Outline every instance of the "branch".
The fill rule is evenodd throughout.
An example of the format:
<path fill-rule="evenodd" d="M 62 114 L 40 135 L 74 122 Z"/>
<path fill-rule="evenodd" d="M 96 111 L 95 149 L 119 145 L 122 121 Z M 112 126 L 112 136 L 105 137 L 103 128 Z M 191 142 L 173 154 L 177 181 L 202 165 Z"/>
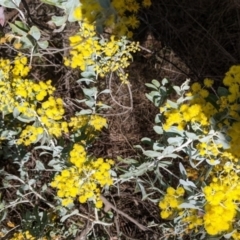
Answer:
<path fill-rule="evenodd" d="M 107 207 L 112 209 L 117 212 L 117 213 L 121 215 L 133 223 L 140 229 L 144 231 L 149 230 L 150 230 L 150 229 L 139 223 L 127 214 L 122 211 L 118 209 L 104 197 L 105 196 L 100 195 L 100 198 Z"/>

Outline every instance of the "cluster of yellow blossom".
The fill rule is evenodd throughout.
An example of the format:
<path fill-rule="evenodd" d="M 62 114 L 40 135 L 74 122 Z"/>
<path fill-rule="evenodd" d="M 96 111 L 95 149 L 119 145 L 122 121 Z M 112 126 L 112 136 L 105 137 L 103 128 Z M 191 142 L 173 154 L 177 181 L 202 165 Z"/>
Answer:
<path fill-rule="evenodd" d="M 18 56 L 17 56 L 14 61 L 14 65 L 13 67 L 8 59 L 0 59 L 0 110 L 5 116 L 5 114 L 13 112 L 13 110 L 18 103 L 16 97 L 16 92 L 17 88 L 15 86 L 17 82 L 21 83 L 21 77 L 25 77 L 28 73 L 30 69 L 22 63 L 26 63 L 27 59 L 26 57 Z"/>
<path fill-rule="evenodd" d="M 19 132 L 19 126 L 21 130 L 16 144 L 22 144 L 27 146 L 40 140 L 43 136 L 43 134 L 53 137 L 60 137 L 64 133 L 74 132 L 85 126 L 86 128 L 85 135 L 89 135 L 87 139 L 92 139 L 95 137 L 95 133 L 101 130 L 106 124 L 106 118 L 96 115 L 72 117 L 69 121 L 64 120 L 64 115 L 65 113 L 63 99 L 54 97 L 55 87 L 52 86 L 51 80 L 35 82 L 35 81 L 24 78 L 28 73 L 29 69 L 27 66 L 27 58 L 20 55 L 15 58 L 13 65 L 11 65 L 9 60 L 0 59 L 0 68 L 1 66 L 0 75 L 0 110 L 5 118 L 6 124 L 11 123 L 5 115 L 9 114 L 13 114 L 18 121 L 15 127 Z M 28 121 L 27 125 L 24 120 Z"/>
<path fill-rule="evenodd" d="M 199 210 L 193 209 L 188 209 L 188 211 L 179 212 L 179 215 L 184 214 L 186 214 L 187 215 L 182 217 L 181 222 L 187 224 L 187 229 L 191 231 L 191 230 L 195 230 L 195 232 L 197 232 L 199 228 L 203 225 L 203 219 L 202 214 L 197 211 Z"/>
<path fill-rule="evenodd" d="M 14 66 L 12 70 L 13 76 L 20 77 L 26 77 L 28 74 L 30 70 L 30 68 L 31 67 L 27 66 L 27 61 L 28 63 L 27 57 L 24 57 L 20 55 L 18 55 L 14 60 Z"/>
<path fill-rule="evenodd" d="M 200 156 L 204 157 L 210 165 L 216 165 L 218 162 L 219 158 L 223 158 L 224 156 L 224 151 L 222 150 L 222 146 L 221 144 L 217 144 L 211 140 L 207 142 L 200 142 L 196 145 L 196 149 L 198 150 Z"/>
<path fill-rule="evenodd" d="M 232 231 L 234 219 L 237 213 L 238 204 L 240 200 L 240 190 L 239 179 L 240 181 L 239 174 L 235 171 L 231 171 L 228 175 L 224 174 L 213 178 L 209 186 L 204 187 L 203 192 L 205 195 L 206 202 L 205 207 L 205 213 L 203 217 L 204 221 L 204 226 L 208 234 L 212 235 L 216 235 L 224 232 L 228 232 Z"/>
<path fill-rule="evenodd" d="M 102 45 L 102 53 L 101 57 L 98 62 L 96 60 L 95 67 L 96 73 L 100 75 L 102 77 L 111 72 L 116 72 L 122 82 L 125 83 L 127 82 L 128 74 L 124 73 L 123 69 L 127 68 L 130 64 L 130 60 L 132 59 L 131 53 L 134 53 L 139 50 L 139 43 L 137 42 L 129 42 L 124 38 L 117 40 L 112 36 L 108 41 L 107 43 L 103 42 Z"/>
<path fill-rule="evenodd" d="M 36 103 L 39 102 L 43 101 L 43 99 L 49 95 L 51 95 L 54 93 L 55 89 L 51 84 L 51 80 L 46 81 L 48 82 L 39 81 L 38 83 L 34 83 L 33 81 L 26 79 L 17 78 L 12 80 L 12 91 L 14 91 L 14 96 L 12 97 L 15 97 L 18 103 L 16 106 L 17 110 L 25 116 L 30 117 L 35 117 L 36 115 Z"/>
<path fill-rule="evenodd" d="M 202 190 L 204 198 L 199 203 L 199 209 L 202 205 L 202 210 L 186 209 L 182 208 L 182 212 L 176 211 L 181 218 L 182 223 L 188 224 L 188 230 L 193 230 L 197 231 L 200 227 L 204 228 L 207 234 L 214 236 L 225 234 L 232 234 L 232 239 L 240 239 L 240 234 L 238 228 L 239 216 L 238 216 L 240 197 L 240 188 L 239 184 L 240 178 L 239 169 L 240 151 L 239 153 L 240 131 L 240 66 L 233 66 L 226 74 L 223 80 L 224 87 L 220 87 L 217 92 L 216 96 L 210 95 L 211 88 L 215 94 L 215 90 L 212 88 L 213 80 L 205 78 L 203 87 L 200 83 L 193 83 L 190 90 L 185 96 L 189 97 L 187 101 L 174 105 L 167 102 L 159 109 L 164 114 L 165 120 L 162 127 L 167 130 L 172 126 L 177 126 L 180 130 L 190 129 L 199 135 L 199 139 L 195 141 L 194 145 L 198 152 L 200 157 L 206 159 L 209 164 L 213 165 L 207 179 L 205 179 L 205 184 Z M 208 137 L 210 133 L 213 129 L 223 134 L 224 139 L 229 145 L 224 146 L 213 137 Z M 162 218 L 170 218 L 174 211 L 167 212 L 162 210 L 171 207 L 169 198 L 168 203 L 164 202 L 160 204 Z M 215 126 L 211 125 L 211 119 L 215 119 Z M 210 170 L 208 165 L 206 165 L 201 167 Z M 165 196 L 169 196 L 168 192 Z"/>
<path fill-rule="evenodd" d="M 160 111 L 164 113 L 165 118 L 165 122 L 163 126 L 164 130 L 168 130 L 171 126 L 175 125 L 181 130 L 185 129 L 188 124 L 197 123 L 201 124 L 203 132 L 208 133 L 209 119 L 217 113 L 217 110 L 215 106 L 207 100 L 208 95 L 209 97 L 209 92 L 206 88 L 211 87 L 213 81 L 209 79 L 205 79 L 204 84 L 205 88 L 203 88 L 200 83 L 193 83 L 191 87 L 191 92 L 185 93 L 188 97 L 192 96 L 192 99 L 187 102 L 182 103 L 178 105 L 178 108 L 173 108 L 167 103 L 160 107 Z"/>
<path fill-rule="evenodd" d="M 36 240 L 36 238 L 31 235 L 29 231 L 26 231 L 24 232 L 21 231 L 17 233 L 14 233 L 13 237 L 9 240 Z M 46 238 L 45 238 L 41 240 L 46 240 Z"/>
<path fill-rule="evenodd" d="M 12 67 L 11 68 L 11 63 L 9 59 L 6 59 L 0 58 L 0 75 L 2 80 L 2 78 L 5 79 L 9 78 L 9 74 Z"/>
<path fill-rule="evenodd" d="M 13 46 L 15 49 L 20 49 L 23 45 L 21 41 L 21 37 L 18 37 L 20 36 L 12 33 L 7 33 L 2 37 L 0 37 L 0 44 L 11 43 L 12 43 L 12 42 L 14 39 Z"/>
<path fill-rule="evenodd" d="M 55 176 L 54 180 L 51 182 L 51 186 L 58 189 L 57 196 L 62 199 L 62 205 L 66 206 L 72 203 L 77 196 L 80 203 L 85 203 L 88 201 L 93 201 L 96 208 L 101 208 L 103 204 L 100 198 L 101 187 L 102 188 L 113 184 L 113 181 L 111 177 L 110 170 L 114 162 L 111 160 L 105 160 L 102 158 L 92 159 L 88 157 L 85 150 L 83 146 L 79 144 L 74 144 L 73 149 L 70 153 L 69 161 L 74 165 L 66 169 L 62 170 L 60 174 Z"/>
<path fill-rule="evenodd" d="M 180 210 L 178 207 L 182 202 L 185 191 L 182 187 L 177 187 L 177 189 L 171 188 L 173 187 L 168 187 L 166 192 L 167 192 L 164 196 L 164 198 L 159 202 L 159 206 L 161 210 L 161 214 L 160 212 L 161 218 L 166 219 L 170 218 L 176 214 Z"/>
<path fill-rule="evenodd" d="M 94 63 L 94 59 L 97 58 L 101 51 L 101 47 L 97 39 L 94 38 L 96 38 L 96 34 L 94 25 L 86 23 L 83 23 L 78 34 L 69 37 L 70 45 L 72 49 L 70 52 L 71 60 L 65 58 L 65 62 L 63 63 L 67 66 L 69 66 L 72 68 L 80 68 L 80 70 L 85 71 L 87 66 L 89 65 L 93 65 Z"/>
<path fill-rule="evenodd" d="M 14 233 L 13 237 L 9 239 L 12 240 L 45 240 L 50 239 L 46 237 L 37 238 L 31 235 L 29 231 L 26 231 L 24 232 L 21 231 L 17 233 Z M 60 238 L 57 236 L 53 237 L 51 237 L 52 240 L 57 240 Z"/>
<path fill-rule="evenodd" d="M 87 141 L 90 141 L 94 139 L 96 137 L 96 133 L 97 133 L 102 130 L 102 128 L 107 126 L 107 122 L 106 118 L 103 117 L 98 115 L 93 114 L 91 115 L 82 115 L 76 116 L 71 118 L 69 123 L 68 124 L 69 128 L 71 133 L 79 132 L 80 129 L 81 135 L 85 134 L 84 135 L 84 139 Z M 84 128 L 84 132 L 81 132 L 81 129 Z"/>
<path fill-rule="evenodd" d="M 69 124 L 70 129 L 71 127 L 72 132 L 78 131 L 80 129 L 84 126 L 88 126 L 87 125 L 89 121 L 89 116 L 87 115 L 81 115 L 77 116 L 71 117 Z"/>
<path fill-rule="evenodd" d="M 239 144 L 240 140 L 240 131 L 239 126 L 240 128 L 240 122 L 234 122 L 231 126 L 229 130 L 228 131 L 228 135 L 231 137 L 230 148 L 228 151 L 234 155 L 238 158 L 240 158 Z"/>
<path fill-rule="evenodd" d="M 0 59 L 1 71 L 3 73 L 0 77 L 0 91 L 1 95 L 0 102 L 0 111 L 5 115 L 11 113 L 15 116 L 19 116 L 23 119 L 25 119 L 30 123 L 34 124 L 25 126 L 22 124 L 23 129 L 17 142 L 19 144 L 29 145 L 37 141 L 43 133 L 44 131 L 51 136 L 59 137 L 64 132 L 68 132 L 67 123 L 63 121 L 59 123 L 58 121 L 62 119 L 65 112 L 63 106 L 63 101 L 59 98 L 54 98 L 53 96 L 55 89 L 52 85 L 50 80 L 45 82 L 41 81 L 37 82 L 23 78 L 26 77 L 30 69 L 27 65 L 27 58 L 19 54 L 15 59 L 12 67 L 9 61 L 10 60 Z"/>
<path fill-rule="evenodd" d="M 239 232 L 236 230 L 235 230 L 232 235 L 232 238 L 235 240 L 240 240 L 240 232 Z"/>
<path fill-rule="evenodd" d="M 227 127 L 227 133 L 231 139 L 230 143 L 230 147 L 228 150 L 228 152 L 233 154 L 235 157 L 240 158 L 239 145 L 240 138 L 239 134 L 240 120 L 240 105 L 239 101 L 240 95 L 240 88 L 239 90 L 240 82 L 240 65 L 233 65 L 225 75 L 224 79 L 223 80 L 223 84 L 227 87 L 228 93 L 228 95 L 220 97 L 220 98 L 217 103 L 218 103 L 220 110 L 218 111 L 222 111 L 227 110 L 227 117 L 219 127 Z"/>
<path fill-rule="evenodd" d="M 200 177 L 200 173 L 198 169 L 195 169 L 189 166 L 188 166 L 184 169 L 186 170 L 187 178 L 194 181 L 198 179 Z"/>
<path fill-rule="evenodd" d="M 131 58 L 131 53 L 136 52 L 139 48 L 139 43 L 135 42 L 130 42 L 123 38 L 116 40 L 114 36 L 111 36 L 110 39 L 102 39 L 98 38 L 95 30 L 95 26 L 92 24 L 84 22 L 81 27 L 79 33 L 69 38 L 70 44 L 72 48 L 70 52 L 70 58 L 65 58 L 64 64 L 73 68 L 80 68 L 81 71 L 85 71 L 88 66 L 94 66 L 95 73 L 102 77 L 111 72 L 116 72 L 119 76 L 121 80 L 125 79 L 121 70 L 129 66 Z"/>
<path fill-rule="evenodd" d="M 176 124 L 180 130 L 184 129 L 188 122 L 200 122 L 202 126 L 207 126 L 208 124 L 206 116 L 204 113 L 202 105 L 198 103 L 194 103 L 192 104 L 183 104 L 178 108 L 180 109 L 171 109 L 165 112 L 164 115 L 166 118 L 166 120 L 163 126 L 164 129 L 167 130 L 172 126 Z"/>
<path fill-rule="evenodd" d="M 54 136 L 59 137 L 64 133 L 68 133 L 68 124 L 67 122 L 62 120 L 65 112 L 63 105 L 63 102 L 61 98 L 55 98 L 51 95 L 47 100 L 47 101 L 42 102 L 41 107 L 37 111 L 40 121 L 44 126 L 47 130 L 49 134 Z"/>
<path fill-rule="evenodd" d="M 166 219 L 170 219 L 173 217 L 181 216 L 181 223 L 187 224 L 186 233 L 193 230 L 196 232 L 203 227 L 208 234 L 213 236 L 232 232 L 238 219 L 237 215 L 239 202 L 240 202 L 240 187 L 239 183 L 240 179 L 239 172 L 240 166 L 237 166 L 230 162 L 227 162 L 221 170 L 221 172 L 214 171 L 216 175 L 212 174 L 211 183 L 203 188 L 203 193 L 205 198 L 204 209 L 202 210 L 180 208 L 179 206 L 183 201 L 184 189 L 177 193 L 178 189 L 174 189 L 168 186 L 166 194 L 159 204 L 161 211 L 161 218 Z M 238 239 L 240 235 L 236 230 L 232 236 L 233 240 Z"/>
<path fill-rule="evenodd" d="M 232 66 L 223 80 L 223 84 L 226 86 L 224 95 L 218 97 L 214 105 L 209 99 L 209 90 L 206 88 L 211 88 L 214 80 L 208 79 L 204 79 L 204 87 L 202 87 L 200 83 L 196 83 L 192 84 L 190 92 L 185 95 L 188 96 L 193 96 L 189 101 L 179 104 L 177 108 L 173 108 L 167 102 L 159 109 L 165 115 L 165 121 L 163 125 L 163 129 L 167 130 L 174 125 L 178 127 L 181 130 L 185 130 L 187 125 L 197 123 L 201 126 L 199 130 L 201 129 L 203 136 L 207 136 L 211 128 L 210 119 L 222 113 L 224 117 L 216 123 L 219 130 L 224 129 L 230 138 L 230 148 L 222 152 L 222 148 L 221 144 L 215 144 L 214 142 L 204 143 L 199 143 L 197 146 L 201 155 L 214 157 L 225 154 L 223 152 L 229 152 L 239 159 L 240 155 L 239 149 L 240 133 L 240 106 L 239 99 L 240 93 L 239 89 L 240 81 L 240 66 Z M 211 162 L 215 162 L 213 158 Z"/>
<path fill-rule="evenodd" d="M 146 8 L 151 6 L 151 0 L 143 0 L 140 5 L 136 0 L 113 0 L 109 1 L 109 6 L 104 8 L 100 3 L 100 1 L 90 0 L 82 0 L 80 6 L 75 9 L 74 14 L 75 19 L 82 22 L 86 22 L 91 23 L 95 22 L 98 24 L 100 21 L 102 25 L 101 27 L 105 28 L 109 31 L 115 35 L 120 36 L 126 36 L 131 38 L 133 34 L 131 30 L 137 28 L 139 25 L 139 21 L 136 15 L 141 7 Z"/>
<path fill-rule="evenodd" d="M 91 115 L 89 121 L 90 126 L 92 126 L 95 130 L 100 131 L 105 125 L 106 127 L 107 121 L 106 123 L 106 118 L 102 117 L 98 115 Z"/>
<path fill-rule="evenodd" d="M 37 142 L 39 136 L 43 134 L 44 130 L 42 127 L 37 127 L 29 125 L 24 129 L 23 129 L 17 142 L 17 144 L 23 144 L 27 146 L 31 144 L 32 143 Z"/>

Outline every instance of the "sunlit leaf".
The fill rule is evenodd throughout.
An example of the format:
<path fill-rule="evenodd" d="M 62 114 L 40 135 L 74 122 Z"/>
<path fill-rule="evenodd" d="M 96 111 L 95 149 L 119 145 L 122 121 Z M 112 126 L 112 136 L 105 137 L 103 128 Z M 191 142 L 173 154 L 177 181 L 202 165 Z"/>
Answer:
<path fill-rule="evenodd" d="M 179 168 L 182 175 L 185 177 L 187 176 L 187 173 L 182 163 L 180 161 L 179 166 Z"/>
<path fill-rule="evenodd" d="M 44 165 L 41 161 L 37 160 L 35 162 L 35 169 L 38 171 L 45 170 L 45 169 Z"/>
<path fill-rule="evenodd" d="M 153 128 L 156 133 L 162 135 L 163 134 L 163 130 L 161 126 L 159 126 L 155 125 Z"/>
<path fill-rule="evenodd" d="M 182 208 L 196 209 L 201 209 L 199 207 L 194 205 L 190 203 L 183 203 L 181 204 L 177 207 Z"/>
<path fill-rule="evenodd" d="M 41 35 L 40 31 L 36 26 L 32 26 L 30 29 L 30 31 L 28 33 L 33 36 L 33 37 L 35 40 L 39 40 Z"/>
<path fill-rule="evenodd" d="M 159 88 L 154 85 L 150 83 L 146 83 L 145 85 L 149 88 L 156 90 L 159 90 L 157 89 Z"/>
<path fill-rule="evenodd" d="M 169 80 L 165 78 L 162 80 L 162 85 L 164 86 L 169 83 Z"/>
<path fill-rule="evenodd" d="M 67 21 L 67 17 L 65 16 L 52 16 L 52 22 L 57 26 L 61 26 Z"/>
<path fill-rule="evenodd" d="M 9 24 L 13 32 L 19 34 L 21 36 L 27 36 L 28 33 L 27 30 L 22 27 L 22 28 L 14 24 L 10 23 Z"/>
<path fill-rule="evenodd" d="M 198 188 L 196 186 L 192 181 L 180 179 L 179 181 L 181 185 L 182 184 L 184 186 L 189 186 L 194 188 Z"/>
<path fill-rule="evenodd" d="M 63 222 L 69 218 L 70 217 L 75 215 L 79 213 L 78 209 L 73 210 L 70 214 L 67 214 L 60 219 L 61 222 Z"/>
<path fill-rule="evenodd" d="M 47 49 L 49 45 L 49 42 L 45 40 L 46 41 L 39 41 L 37 42 L 40 48 L 45 49 Z"/>
<path fill-rule="evenodd" d="M 1 0 L 0 3 L 2 6 L 9 8 L 18 8 L 21 2 L 21 0 L 13 0 L 15 1 L 9 0 Z"/>

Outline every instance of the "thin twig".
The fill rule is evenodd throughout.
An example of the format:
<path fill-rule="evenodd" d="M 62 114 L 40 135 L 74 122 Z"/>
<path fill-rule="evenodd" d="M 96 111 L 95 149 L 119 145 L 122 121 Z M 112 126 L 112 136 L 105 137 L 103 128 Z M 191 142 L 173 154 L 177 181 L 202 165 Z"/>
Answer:
<path fill-rule="evenodd" d="M 93 226 L 92 222 L 88 221 L 85 228 L 81 231 L 80 235 L 79 235 L 73 240 L 85 240 L 87 235 L 91 230 L 93 227 Z"/>
<path fill-rule="evenodd" d="M 112 94 L 111 90 L 112 80 L 112 76 L 113 72 L 111 72 L 109 79 L 109 83 L 110 95 L 114 103 L 115 103 L 119 106 L 126 109 L 132 110 L 132 104 L 133 106 L 132 101 L 132 97 L 131 90 L 129 84 L 127 84 L 130 98 L 130 108 L 129 106 L 125 106 L 121 104 L 118 102 L 117 101 Z"/>
<path fill-rule="evenodd" d="M 100 199 L 104 202 L 103 203 L 115 211 L 119 214 L 121 215 L 133 223 L 140 229 L 144 231 L 149 230 L 150 230 L 150 229 L 143 225 L 139 223 L 134 219 L 127 214 L 122 211 L 118 209 L 104 197 L 105 196 L 100 195 Z"/>

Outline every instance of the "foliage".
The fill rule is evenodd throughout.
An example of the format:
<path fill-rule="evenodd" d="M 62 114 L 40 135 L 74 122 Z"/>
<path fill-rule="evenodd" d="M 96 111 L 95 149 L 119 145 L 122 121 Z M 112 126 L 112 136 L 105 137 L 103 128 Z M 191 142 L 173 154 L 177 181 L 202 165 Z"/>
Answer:
<path fill-rule="evenodd" d="M 161 168 L 161 161 L 166 158 L 175 159 L 182 159 L 179 167 L 181 177 L 174 181 L 177 186 L 177 190 L 170 186 L 167 187 L 166 193 L 159 203 L 161 217 L 172 222 L 173 229 L 169 227 L 166 231 L 170 235 L 175 235 L 178 239 L 182 239 L 184 233 L 194 238 L 205 239 L 214 236 L 217 240 L 224 236 L 227 238 L 238 239 L 238 206 L 240 198 L 239 191 L 239 151 L 237 151 L 238 142 L 239 108 L 239 85 L 240 81 L 239 74 L 240 70 L 239 66 L 233 66 L 226 74 L 223 80 L 224 87 L 220 86 L 216 92 L 213 87 L 213 80 L 205 78 L 203 87 L 200 83 L 194 83 L 189 87 L 189 79 L 179 87 L 171 85 L 168 80 L 164 79 L 161 84 L 154 79 L 151 84 L 147 84 L 152 90 L 147 96 L 159 109 L 160 111 L 155 120 L 157 124 L 153 129 L 161 136 L 157 142 L 151 142 L 150 139 L 144 139 L 144 141 L 148 140 L 152 145 L 153 150 L 143 150 L 144 154 L 156 162 Z M 171 101 L 169 97 L 175 95 L 175 101 Z M 192 174 L 196 168 L 198 173 Z"/>
<path fill-rule="evenodd" d="M 69 22 L 79 22 L 78 30 L 73 35 L 68 37 L 69 50 L 65 56 L 63 64 L 71 70 L 76 68 L 81 75 L 81 79 L 75 79 L 74 86 L 80 86 L 81 98 L 75 98 L 73 111 L 68 110 L 68 105 L 63 95 L 59 94 L 57 79 L 49 80 L 35 78 L 35 70 L 34 63 L 41 62 L 43 56 L 49 54 L 49 41 L 45 38 L 46 33 L 50 34 L 49 30 L 50 26 L 42 30 L 39 25 L 30 26 L 20 6 L 21 1 L 5 1 L 1 0 L 0 5 L 15 9 L 20 13 L 21 19 L 9 24 L 11 30 L 1 38 L 0 43 L 9 47 L 18 53 L 14 59 L 0 58 L 1 141 L 2 149 L 1 153 L 4 160 L 18 167 L 12 172 L 2 167 L 0 174 L 4 180 L 2 190 L 16 189 L 11 199 L 2 198 L 0 211 L 1 215 L 1 236 L 10 239 L 62 239 L 76 237 L 83 226 L 80 219 L 90 219 L 78 211 L 78 206 L 85 203 L 94 211 L 96 220 L 90 220 L 95 224 L 110 225 L 98 220 L 98 213 L 103 206 L 101 195 L 113 185 L 116 177 L 113 160 L 93 156 L 88 150 L 92 143 L 96 141 L 102 129 L 107 126 L 107 118 L 98 114 L 103 110 L 110 107 L 98 101 L 99 96 L 110 93 L 109 89 L 98 90 L 98 81 L 115 73 L 123 83 L 128 83 L 128 74 L 124 71 L 129 65 L 132 60 L 132 54 L 139 49 L 139 43 L 128 40 L 133 35 L 132 30 L 140 24 L 136 14 L 141 6 L 150 7 L 151 1 L 143 1 L 142 5 L 134 1 L 124 5 L 122 1 L 80 1 L 76 0 L 62 1 L 47 0 L 42 2 L 63 9 L 63 16 L 52 16 L 50 24 L 59 29 L 50 29 L 56 32 L 62 32 Z M 12 209 L 20 212 L 20 216 L 16 218 L 11 218 Z M 34 202 L 38 202 L 41 208 L 33 208 Z M 107 34 L 102 33 L 106 30 Z"/>
<path fill-rule="evenodd" d="M 94 201 L 96 207 L 101 208 L 103 204 L 100 198 L 101 187 L 108 186 L 114 184 L 109 171 L 113 162 L 112 160 L 108 160 L 104 161 L 102 157 L 95 160 L 91 159 L 87 159 L 86 153 L 84 147 L 78 144 L 74 144 L 73 149 L 70 153 L 70 161 L 74 166 L 63 170 L 60 175 L 55 176 L 54 182 L 51 182 L 51 186 L 58 189 L 57 196 L 62 199 L 62 205 L 67 206 L 73 203 L 73 199 L 79 194 L 79 202 L 84 203 L 90 200 Z"/>
<path fill-rule="evenodd" d="M 161 223 L 150 223 L 160 228 L 164 238 L 182 239 L 186 236 L 192 239 L 219 239 L 223 238 L 240 239 L 240 234 L 238 205 L 240 200 L 239 173 L 239 146 L 240 136 L 239 132 L 240 108 L 239 98 L 240 66 L 232 66 L 226 74 L 222 86 L 215 86 L 213 79 L 205 79 L 203 84 L 196 82 L 190 85 L 189 78 L 180 86 L 176 86 L 165 78 L 161 82 L 153 80 L 145 85 L 152 90 L 145 96 L 160 110 L 156 116 L 154 130 L 158 139 L 143 138 L 143 144 L 135 147 L 143 153 L 137 159 L 112 159 L 92 154 L 91 148 L 107 125 L 107 118 L 103 115 L 110 106 L 100 101 L 111 92 L 103 83 L 111 80 L 113 75 L 129 87 L 128 70 L 134 53 L 140 50 L 139 43 L 131 40 L 140 22 L 138 16 L 140 9 L 151 7 L 151 1 L 88 0 L 42 0 L 43 3 L 60 8 L 63 16 L 53 16 L 48 24 L 52 26 L 55 33 L 63 31 L 71 23 L 75 22 L 76 30 L 66 37 L 67 48 L 57 50 L 65 53 L 61 63 L 64 69 L 72 74 L 71 90 L 79 89 L 72 102 L 60 91 L 58 79 L 37 78 L 35 73 L 39 70 L 34 63 L 44 61 L 42 57 L 49 54 L 51 41 L 45 37 L 46 32 L 38 26 L 30 26 L 21 10 L 20 1 L 0 1 L 1 6 L 17 9 L 22 19 L 9 24 L 9 32 L 1 38 L 0 43 L 15 51 L 15 58 L 0 58 L 0 134 L 2 163 L 0 173 L 3 180 L 1 188 L 4 193 L 11 192 L 9 200 L 3 193 L 0 197 L 0 219 L 1 225 L 0 236 L 10 239 L 73 239 L 86 230 L 85 236 L 93 234 L 96 223 L 103 227 L 113 225 L 112 212 L 108 211 L 110 207 L 120 214 L 119 210 L 105 200 L 104 194 L 120 188 L 121 184 L 134 182 L 136 192 L 142 193 L 142 200 L 152 201 L 159 208 Z M 86 216 L 81 210 L 88 210 Z M 122 169 L 121 163 L 126 164 Z"/>

